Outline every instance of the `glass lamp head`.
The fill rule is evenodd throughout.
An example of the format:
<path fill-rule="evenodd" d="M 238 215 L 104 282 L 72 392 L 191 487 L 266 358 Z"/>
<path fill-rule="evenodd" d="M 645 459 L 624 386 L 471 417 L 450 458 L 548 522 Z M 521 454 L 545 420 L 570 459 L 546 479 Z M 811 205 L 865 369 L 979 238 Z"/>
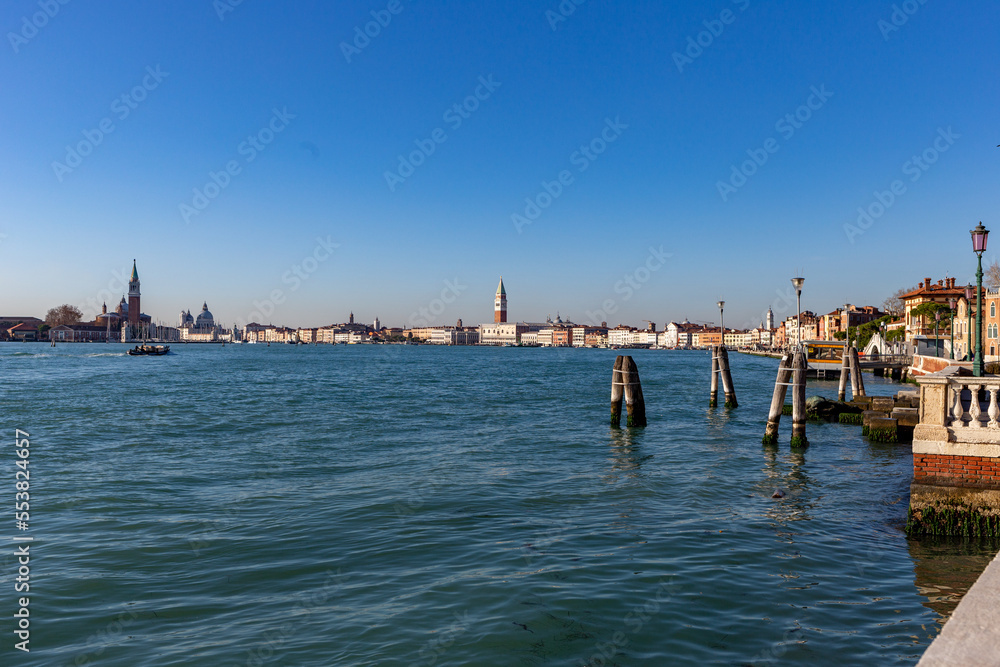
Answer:
<path fill-rule="evenodd" d="M 989 231 L 980 222 L 975 229 L 971 230 L 970 233 L 972 237 L 974 253 L 981 256 L 986 249 Z"/>

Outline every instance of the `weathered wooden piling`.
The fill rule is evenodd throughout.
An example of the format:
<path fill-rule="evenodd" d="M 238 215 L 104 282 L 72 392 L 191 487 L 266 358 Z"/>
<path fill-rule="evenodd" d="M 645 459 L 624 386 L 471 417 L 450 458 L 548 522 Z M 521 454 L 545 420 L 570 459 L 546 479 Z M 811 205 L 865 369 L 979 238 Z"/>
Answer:
<path fill-rule="evenodd" d="M 776 445 L 780 419 L 782 415 L 787 388 L 791 377 L 792 355 L 787 353 L 782 358 L 780 363 L 769 413 L 768 420 L 762 444 L 767 445 Z"/>
<path fill-rule="evenodd" d="M 719 371 L 721 379 L 723 391 L 725 396 L 725 408 L 738 408 L 738 402 L 730 369 L 729 357 L 727 348 L 723 345 L 718 348 L 719 364 Z"/>
<path fill-rule="evenodd" d="M 846 399 L 846 387 L 850 371 L 850 357 L 849 348 L 845 342 L 845 345 L 842 357 L 842 366 L 839 381 L 838 396 L 838 400 L 843 403 Z"/>
<path fill-rule="evenodd" d="M 611 402 L 611 426 L 620 426 L 622 403 L 624 392 L 624 387 L 622 379 L 622 373 L 624 357 L 620 354 L 616 359 L 614 365 L 612 381 Z"/>
<path fill-rule="evenodd" d="M 866 396 L 863 380 L 860 367 L 860 361 L 858 352 L 856 348 L 851 348 L 851 376 L 852 382 L 853 398 Z"/>
<path fill-rule="evenodd" d="M 624 388 L 624 395 L 627 412 L 627 419 L 626 426 L 631 427 L 643 427 L 647 425 L 643 395 L 637 366 L 631 356 L 625 356 L 623 363 L 621 375 Z"/>
<path fill-rule="evenodd" d="M 793 392 L 792 397 L 793 413 L 792 417 L 793 421 L 791 443 L 792 448 L 803 448 L 808 446 L 805 429 L 806 417 L 806 371 L 808 363 L 804 350 L 798 349 L 793 360 Z"/>
<path fill-rule="evenodd" d="M 711 368 L 711 381 L 710 400 L 709 407 L 717 407 L 718 398 L 719 378 L 718 373 L 719 369 L 718 346 L 713 346 L 710 348 L 712 357 Z"/>

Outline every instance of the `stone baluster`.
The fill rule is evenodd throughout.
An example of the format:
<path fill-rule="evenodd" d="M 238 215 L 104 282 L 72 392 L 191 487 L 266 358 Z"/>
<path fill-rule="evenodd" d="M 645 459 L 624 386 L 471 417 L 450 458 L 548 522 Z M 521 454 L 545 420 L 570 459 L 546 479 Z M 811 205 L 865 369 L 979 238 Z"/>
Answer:
<path fill-rule="evenodd" d="M 952 409 L 952 426 L 956 428 L 961 428 L 966 426 L 963 420 L 965 411 L 962 403 L 961 396 L 963 389 L 963 385 L 956 383 L 951 385 L 954 397 L 954 403 Z"/>
<path fill-rule="evenodd" d="M 990 398 L 990 404 L 988 410 L 988 415 L 990 419 L 988 427 L 992 429 L 996 429 L 1000 428 L 1000 422 L 998 422 L 998 417 L 1000 417 L 1000 406 L 997 399 L 998 387 L 994 386 L 994 387 L 989 388 Z"/>
<path fill-rule="evenodd" d="M 970 417 L 971 417 L 969 425 L 972 428 L 981 428 L 983 425 L 980 419 L 982 413 L 979 401 L 979 392 L 982 386 L 981 384 L 973 384 L 969 386 L 971 392 L 970 413 Z"/>

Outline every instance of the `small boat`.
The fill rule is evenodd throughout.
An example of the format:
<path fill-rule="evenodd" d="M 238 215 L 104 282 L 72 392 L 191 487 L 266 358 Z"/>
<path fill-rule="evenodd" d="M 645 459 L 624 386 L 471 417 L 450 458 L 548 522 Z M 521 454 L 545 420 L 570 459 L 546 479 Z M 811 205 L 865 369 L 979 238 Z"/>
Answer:
<path fill-rule="evenodd" d="M 136 345 L 133 349 L 127 350 L 127 354 L 131 356 L 160 356 L 168 354 L 170 349 L 169 346 L 157 345 Z"/>

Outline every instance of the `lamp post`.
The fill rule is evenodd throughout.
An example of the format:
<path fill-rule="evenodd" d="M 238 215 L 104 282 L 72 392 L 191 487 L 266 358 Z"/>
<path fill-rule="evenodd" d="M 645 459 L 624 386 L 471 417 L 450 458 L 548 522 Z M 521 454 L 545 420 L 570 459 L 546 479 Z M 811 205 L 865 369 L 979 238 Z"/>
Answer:
<path fill-rule="evenodd" d="M 954 351 L 954 317 L 956 305 L 956 298 L 949 298 L 950 318 L 950 359 L 955 360 Z"/>
<path fill-rule="evenodd" d="M 939 351 L 939 337 L 938 333 L 941 316 L 941 311 L 937 310 L 935 313 L 935 356 L 938 357 L 940 356 Z"/>
<path fill-rule="evenodd" d="M 971 361 L 973 356 L 972 337 L 972 299 L 973 289 L 970 282 L 965 289 L 965 295 L 967 303 L 967 341 L 966 360 Z"/>
<path fill-rule="evenodd" d="M 802 286 L 804 282 L 804 278 L 800 277 L 791 278 L 791 281 L 796 290 L 797 296 L 797 314 L 796 318 L 797 338 L 797 345 L 801 347 L 802 341 L 801 318 L 801 294 Z"/>
<path fill-rule="evenodd" d="M 846 324 L 845 327 L 845 349 L 850 349 L 849 327 L 850 317 L 850 304 L 845 304 L 844 309 L 844 316 Z"/>
<path fill-rule="evenodd" d="M 720 317 L 721 339 L 721 344 L 725 346 L 725 336 L 724 317 L 723 315 L 725 302 L 720 300 L 716 303 L 720 310 Z"/>
<path fill-rule="evenodd" d="M 977 255 L 978 263 L 977 274 L 977 288 L 976 299 L 977 303 L 976 322 L 976 350 L 973 365 L 973 376 L 978 377 L 983 377 L 983 352 L 982 329 L 982 280 L 983 276 L 982 263 L 982 255 L 986 249 L 989 231 L 980 222 L 975 229 L 970 231 L 972 238 L 974 251 Z"/>

